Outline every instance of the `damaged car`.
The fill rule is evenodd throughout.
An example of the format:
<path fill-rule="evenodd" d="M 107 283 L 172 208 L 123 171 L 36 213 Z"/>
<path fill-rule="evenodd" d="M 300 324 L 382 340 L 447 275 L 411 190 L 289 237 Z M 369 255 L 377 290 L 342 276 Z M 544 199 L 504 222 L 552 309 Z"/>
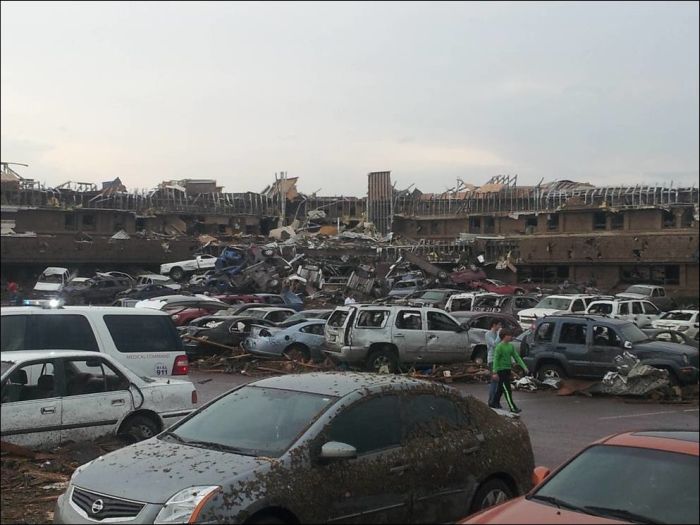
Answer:
<path fill-rule="evenodd" d="M 413 379 L 350 373 L 311 373 L 263 379 L 237 388 L 223 395 L 156 437 L 110 453 L 78 468 L 55 508 L 54 523 L 92 523 L 112 518 L 133 523 L 320 523 L 337 522 L 374 523 L 446 523 L 524 493 L 532 488 L 533 454 L 527 429 L 519 418 L 501 415 L 474 398 L 447 386 Z"/>
<path fill-rule="evenodd" d="M 139 376 L 110 356 L 96 352 L 64 350 L 56 350 L 7 352 L 0 354 L 2 364 L 1 389 L 1 436 L 3 441 L 34 448 L 52 448 L 68 441 L 92 440 L 109 434 L 126 436 L 136 440 L 152 437 L 196 408 L 197 394 L 192 382 L 173 378 L 152 378 Z"/>
<path fill-rule="evenodd" d="M 325 340 L 324 333 L 325 320 L 315 320 L 296 322 L 290 326 L 277 328 L 270 327 L 251 332 L 241 343 L 242 347 L 249 353 L 268 357 L 280 357 L 285 355 L 292 359 L 307 361 L 311 359 L 318 361 L 323 359 L 322 348 Z"/>

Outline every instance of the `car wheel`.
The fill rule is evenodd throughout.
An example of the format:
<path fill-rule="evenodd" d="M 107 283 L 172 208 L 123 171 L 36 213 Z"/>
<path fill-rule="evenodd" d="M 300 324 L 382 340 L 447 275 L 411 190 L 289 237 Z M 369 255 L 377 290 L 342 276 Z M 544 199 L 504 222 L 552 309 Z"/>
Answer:
<path fill-rule="evenodd" d="M 120 430 L 119 434 L 136 442 L 151 438 L 159 433 L 159 428 L 156 422 L 152 419 L 145 416 L 139 415 L 131 418 L 125 422 Z"/>
<path fill-rule="evenodd" d="M 185 273 L 183 269 L 179 267 L 174 267 L 176 268 L 172 268 L 169 274 L 171 278 L 175 281 L 179 281 L 183 279 L 185 277 Z"/>
<path fill-rule="evenodd" d="M 487 361 L 487 350 L 482 347 L 478 347 L 473 351 L 472 356 L 472 361 L 477 364 L 482 365 Z"/>
<path fill-rule="evenodd" d="M 286 521 L 276 516 L 269 514 L 264 514 L 259 516 L 255 516 L 249 520 L 244 523 L 247 525 L 262 525 L 264 524 L 269 525 L 286 524 Z"/>
<path fill-rule="evenodd" d="M 563 368 L 555 364 L 551 364 L 547 363 L 539 367 L 537 371 L 537 376 L 540 381 L 543 381 L 547 379 L 566 379 L 567 376 Z"/>
<path fill-rule="evenodd" d="M 512 489 L 503 481 L 499 479 L 493 479 L 483 484 L 478 490 L 472 503 L 472 513 L 500 504 L 514 497 Z"/>
<path fill-rule="evenodd" d="M 310 360 L 310 352 L 308 348 L 304 345 L 298 344 L 293 344 L 286 349 L 284 353 L 289 359 L 296 361 L 305 362 Z"/>
<path fill-rule="evenodd" d="M 395 373 L 398 369 L 398 359 L 392 351 L 385 349 L 382 349 L 371 352 L 367 361 L 366 367 L 369 372 L 380 373 L 383 369 L 387 369 L 389 373 Z"/>

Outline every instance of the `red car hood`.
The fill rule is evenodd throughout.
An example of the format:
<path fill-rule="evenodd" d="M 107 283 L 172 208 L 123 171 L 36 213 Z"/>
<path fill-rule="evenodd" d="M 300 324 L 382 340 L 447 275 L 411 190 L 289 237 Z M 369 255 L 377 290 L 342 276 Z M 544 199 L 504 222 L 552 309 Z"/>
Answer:
<path fill-rule="evenodd" d="M 459 522 L 461 524 L 623 524 L 629 522 L 593 516 L 564 509 L 558 509 L 553 506 L 520 497 L 500 505 L 485 510 Z"/>

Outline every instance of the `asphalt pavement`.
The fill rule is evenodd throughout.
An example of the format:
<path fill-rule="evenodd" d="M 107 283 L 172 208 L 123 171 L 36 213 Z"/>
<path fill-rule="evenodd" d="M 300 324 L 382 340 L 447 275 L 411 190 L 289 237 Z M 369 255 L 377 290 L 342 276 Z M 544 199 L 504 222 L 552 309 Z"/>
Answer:
<path fill-rule="evenodd" d="M 611 434 L 627 431 L 659 429 L 699 430 L 699 414 L 697 401 L 692 404 L 637 403 L 616 397 L 557 396 L 555 392 L 540 391 L 535 393 L 514 392 L 515 401 L 522 410 L 521 417 L 528 427 L 537 464 L 552 468 L 563 462 L 589 443 Z M 196 384 L 200 405 L 238 385 L 256 380 L 239 374 L 207 373 L 191 370 L 190 379 Z M 486 402 L 488 395 L 488 384 L 455 384 L 454 386 Z"/>

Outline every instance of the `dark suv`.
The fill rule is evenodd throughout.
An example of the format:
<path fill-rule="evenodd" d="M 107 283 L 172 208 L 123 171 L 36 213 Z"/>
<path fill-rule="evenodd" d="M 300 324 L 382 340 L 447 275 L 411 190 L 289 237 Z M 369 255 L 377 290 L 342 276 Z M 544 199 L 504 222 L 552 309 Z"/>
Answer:
<path fill-rule="evenodd" d="M 82 285 L 73 285 L 69 282 L 63 289 L 62 296 L 66 304 L 79 305 L 107 305 L 113 302 L 117 294 L 130 288 L 132 284 L 126 277 L 115 277 L 104 274 L 95 276 L 87 281 Z"/>
<path fill-rule="evenodd" d="M 650 340 L 648 336 L 630 321 L 596 316 L 568 315 L 556 315 L 542 318 L 536 322 L 531 342 L 521 346 L 521 354 L 526 364 L 541 380 L 551 377 L 583 377 L 600 379 L 609 371 L 616 370 L 615 357 L 627 351 L 633 354 L 644 364 L 667 370 L 672 383 L 681 384 L 698 383 L 698 350 L 691 346 Z"/>

